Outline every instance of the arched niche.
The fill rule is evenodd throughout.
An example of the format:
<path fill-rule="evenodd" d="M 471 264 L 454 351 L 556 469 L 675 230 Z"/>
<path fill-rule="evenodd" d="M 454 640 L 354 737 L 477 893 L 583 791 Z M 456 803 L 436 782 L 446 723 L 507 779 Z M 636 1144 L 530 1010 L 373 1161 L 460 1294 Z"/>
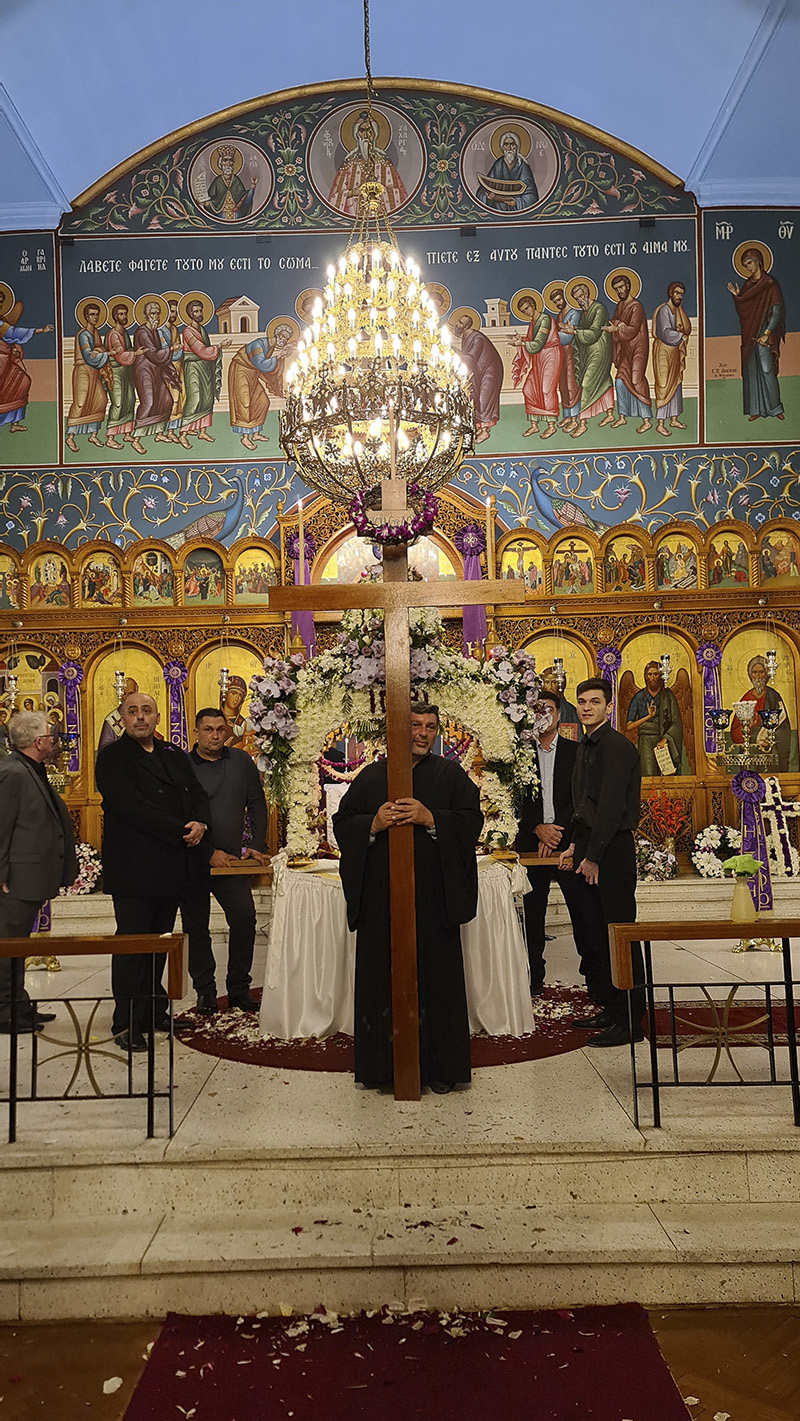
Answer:
<path fill-rule="evenodd" d="M 248 712 L 250 693 L 249 687 L 252 676 L 263 674 L 263 657 L 252 647 L 240 641 L 227 641 L 204 647 L 188 662 L 187 695 L 187 719 L 190 743 L 194 718 L 199 710 L 209 707 L 218 708 L 227 720 L 231 730 L 230 745 L 257 754 Z"/>
<path fill-rule="evenodd" d="M 152 696 L 158 707 L 160 718 L 156 734 L 166 739 L 168 735 L 166 690 L 161 662 L 151 650 L 141 644 L 124 642 L 102 650 L 87 664 L 85 672 L 85 700 L 84 757 L 87 764 L 91 759 L 91 753 L 117 740 L 124 730 L 118 710 L 119 700 L 114 673 L 120 671 L 124 674 L 126 691 L 137 691 Z"/>
<path fill-rule="evenodd" d="M 654 587 L 657 592 L 680 592 L 697 590 L 700 585 L 700 570 L 702 559 L 701 546 L 697 528 L 685 523 L 670 524 L 668 531 L 658 536 L 654 543 Z"/>
<path fill-rule="evenodd" d="M 78 580 L 78 600 L 81 607 L 122 607 L 124 590 L 121 557 L 106 543 L 94 543 L 88 551 L 82 546 L 75 558 Z"/>
<path fill-rule="evenodd" d="M 22 599 L 22 581 L 19 563 L 15 555 L 9 549 L 3 548 L 0 551 L 0 610 L 16 610 L 20 608 Z"/>
<path fill-rule="evenodd" d="M 650 541 L 645 534 L 633 530 L 626 524 L 603 535 L 600 546 L 600 568 L 602 575 L 602 591 L 617 593 L 633 593 L 646 591 L 649 585 L 648 566 L 651 551 Z"/>
<path fill-rule="evenodd" d="M 503 535 L 497 543 L 496 552 L 497 571 L 500 578 L 506 580 L 518 580 L 523 581 L 526 589 L 535 592 L 544 590 L 544 573 L 547 543 L 541 536 L 528 529 L 515 529 Z"/>
<path fill-rule="evenodd" d="M 174 555 L 167 545 L 156 540 L 148 540 L 135 544 L 128 554 L 128 560 L 131 572 L 131 606 L 137 608 L 174 606 L 176 596 L 176 572 Z"/>
<path fill-rule="evenodd" d="M 697 769 L 698 749 L 702 748 L 702 684 L 691 644 L 668 627 L 650 627 L 635 632 L 619 646 L 622 659 L 618 677 L 617 704 L 617 729 L 628 736 L 638 748 L 643 775 L 667 778 L 659 767 L 654 754 L 656 740 L 668 739 L 675 775 L 692 775 Z M 653 668 L 659 668 L 661 655 L 670 656 L 670 673 L 667 686 Z M 650 703 L 657 705 L 656 714 L 649 718 Z"/>
<path fill-rule="evenodd" d="M 561 734 L 573 739 L 577 739 L 579 723 L 575 703 L 575 688 L 582 681 L 597 674 L 593 651 L 589 644 L 580 637 L 550 629 L 536 632 L 522 643 L 522 648 L 535 659 L 537 671 L 543 677 L 545 689 L 558 690 L 561 698 Z M 565 680 L 560 690 L 553 676 L 558 661 L 562 661 Z"/>
<path fill-rule="evenodd" d="M 381 563 L 376 554 L 376 545 L 356 534 L 351 525 L 342 530 L 321 549 L 314 561 L 310 579 L 323 585 L 339 583 L 351 584 L 377 573 Z M 461 560 L 456 552 L 440 534 L 435 533 L 420 538 L 408 549 L 409 569 L 423 580 L 454 580 L 462 576 Z"/>
<path fill-rule="evenodd" d="M 792 773 L 800 770 L 800 757 L 798 753 L 798 711 L 797 694 L 799 658 L 797 645 L 785 632 L 774 624 L 767 627 L 763 624 L 736 629 L 722 644 L 722 660 L 719 668 L 722 704 L 729 709 L 739 700 L 755 700 L 758 707 L 781 709 L 786 713 L 775 737 L 775 770 Z M 777 654 L 776 673 L 770 682 L 765 677 L 765 653 L 774 649 Z M 735 743 L 741 743 L 741 732 L 732 721 L 728 737 Z M 754 722 L 754 737 L 759 731 L 757 716 Z"/>

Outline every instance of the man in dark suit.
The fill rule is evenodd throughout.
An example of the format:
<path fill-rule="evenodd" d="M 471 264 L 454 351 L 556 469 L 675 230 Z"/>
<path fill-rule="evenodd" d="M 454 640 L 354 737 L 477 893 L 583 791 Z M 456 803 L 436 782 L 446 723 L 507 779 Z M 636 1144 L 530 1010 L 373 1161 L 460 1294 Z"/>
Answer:
<path fill-rule="evenodd" d="M 44 711 L 25 711 L 12 717 L 9 728 L 12 752 L 0 761 L 0 937 L 28 937 L 42 903 L 57 893 L 60 886 L 69 886 L 78 874 L 72 826 L 66 808 L 47 780 L 44 764 L 52 749 L 52 730 Z M 12 983 L 12 960 L 0 957 L 0 1032 L 9 1032 Z M 18 1001 L 18 1030 L 29 1033 L 55 1018 L 53 1013 L 39 1013 L 35 1018 L 31 1001 L 23 985 Z"/>
<path fill-rule="evenodd" d="M 516 846 L 519 852 L 536 852 L 540 858 L 559 854 L 568 847 L 572 815 L 572 780 L 578 744 L 559 735 L 560 699 L 557 690 L 542 690 L 537 709 L 550 717 L 547 727 L 539 732 L 537 750 L 540 784 L 535 793 L 528 792 L 523 803 Z M 592 978 L 592 957 L 586 950 L 588 934 L 586 915 L 592 906 L 586 883 L 569 870 L 550 864 L 528 866 L 531 888 L 523 899 L 532 996 L 541 995 L 545 979 L 545 918 L 551 883 L 555 881 L 563 894 L 571 920 L 573 935 L 590 996 L 600 1004 L 602 998 L 594 996 L 598 986 Z"/>
<path fill-rule="evenodd" d="M 174 745 L 154 737 L 160 714 L 153 697 L 136 691 L 125 696 L 119 708 L 125 731 L 118 740 L 100 751 L 96 764 L 96 783 L 103 797 L 104 823 L 103 854 L 104 889 L 112 895 L 118 934 L 172 933 L 179 904 L 188 886 L 191 856 L 208 863 L 213 848 L 207 833 L 211 813 L 207 794 L 195 776 L 189 757 Z M 146 1050 L 144 1032 L 149 1020 L 148 998 L 151 994 L 151 957 L 137 954 L 112 958 L 112 986 L 115 1002 L 112 1029 L 121 1050 Z M 162 953 L 156 956 L 156 1029 L 168 1029 L 167 998 L 160 981 L 166 957 Z"/>
<path fill-rule="evenodd" d="M 578 748 L 573 779 L 573 816 L 568 853 L 573 859 L 576 875 L 582 877 L 594 896 L 590 924 L 594 970 L 599 974 L 605 990 L 599 1000 L 607 1002 L 599 1013 L 572 1024 L 599 1032 L 588 1044 L 599 1047 L 630 1044 L 627 994 L 612 983 L 608 924 L 636 922 L 636 858 L 633 832 L 639 821 L 641 809 L 641 772 L 638 752 L 627 738 L 612 728 L 607 717 L 613 693 L 610 682 L 594 677 L 577 686 L 577 708 L 585 734 Z M 641 1021 L 644 1009 L 644 989 L 638 985 L 630 993 L 634 1040 L 642 1040 Z M 641 949 L 632 944 L 634 982 L 641 983 L 644 977 Z"/>

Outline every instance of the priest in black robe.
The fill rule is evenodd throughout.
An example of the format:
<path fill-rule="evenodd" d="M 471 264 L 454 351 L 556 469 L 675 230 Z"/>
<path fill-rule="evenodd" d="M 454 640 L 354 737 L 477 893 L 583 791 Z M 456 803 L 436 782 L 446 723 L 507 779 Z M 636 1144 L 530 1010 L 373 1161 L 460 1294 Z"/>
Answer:
<path fill-rule="evenodd" d="M 421 1083 L 440 1093 L 470 1081 L 469 1027 L 459 924 L 469 922 L 477 912 L 478 881 L 475 852 L 483 823 L 478 788 L 458 764 L 431 753 L 439 730 L 438 707 L 413 704 L 411 724 L 414 798 L 388 801 L 386 761 L 365 765 L 342 800 L 332 825 L 341 853 L 340 873 L 347 903 L 349 928 L 357 932 L 355 984 L 355 1079 L 368 1088 L 392 1086 L 393 1062 L 388 837 L 395 826 L 411 823 L 414 827 L 417 958 Z"/>

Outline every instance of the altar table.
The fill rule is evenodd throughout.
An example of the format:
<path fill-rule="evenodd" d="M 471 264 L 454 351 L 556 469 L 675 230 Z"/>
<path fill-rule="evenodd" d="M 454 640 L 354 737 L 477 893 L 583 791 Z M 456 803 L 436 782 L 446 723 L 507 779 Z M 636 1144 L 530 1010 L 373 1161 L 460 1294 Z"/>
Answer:
<path fill-rule="evenodd" d="M 338 873 L 338 860 L 318 860 L 301 870 L 290 868 L 283 854 L 274 858 L 273 905 L 260 1023 L 264 1035 L 282 1039 L 324 1037 L 340 1032 L 353 1035 L 353 998 L 356 936 L 347 929 L 345 902 Z M 479 858 L 479 898 L 476 919 L 461 928 L 470 1032 L 518 1036 L 534 1031 L 527 954 L 514 903 L 514 893 L 527 890 L 527 876 L 516 862 L 506 866 L 489 857 Z"/>

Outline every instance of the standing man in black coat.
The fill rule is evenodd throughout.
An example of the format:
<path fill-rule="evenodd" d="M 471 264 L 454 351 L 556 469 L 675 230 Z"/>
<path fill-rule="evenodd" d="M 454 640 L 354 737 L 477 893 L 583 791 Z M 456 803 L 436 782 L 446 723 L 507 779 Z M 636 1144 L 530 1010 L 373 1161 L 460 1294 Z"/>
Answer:
<path fill-rule="evenodd" d="M 516 847 L 519 852 L 536 852 L 540 858 L 560 854 L 569 846 L 573 813 L 572 780 L 578 749 L 578 743 L 560 736 L 560 697 L 557 690 L 542 690 L 536 710 L 548 716 L 548 724 L 539 732 L 537 747 L 539 787 L 534 793 L 528 792 L 523 802 Z M 590 891 L 584 879 L 568 869 L 549 864 L 529 866 L 527 870 L 531 888 L 523 899 L 532 996 L 541 996 L 545 980 L 545 919 L 550 886 L 554 880 L 563 894 L 569 914 L 575 943 L 590 997 L 599 1004 L 605 1004 L 603 985 L 593 972 L 594 960 L 587 918 L 593 907 Z"/>
<path fill-rule="evenodd" d="M 251 755 L 225 744 L 231 733 L 227 721 L 218 707 L 198 710 L 195 721 L 196 742 L 189 757 L 196 776 L 207 793 L 210 806 L 209 835 L 213 848 L 209 863 L 194 864 L 189 894 L 181 901 L 182 924 L 189 937 L 189 968 L 197 995 L 197 1014 L 209 1017 L 217 1012 L 216 967 L 209 929 L 210 901 L 212 894 L 223 909 L 229 929 L 227 975 L 226 986 L 229 1006 L 250 1012 L 258 1011 L 258 1003 L 249 993 L 256 926 L 256 914 L 251 886 L 246 878 L 232 876 L 210 876 L 209 869 L 241 864 L 245 818 L 249 818 L 251 841 L 243 856 L 265 864 L 267 808 L 260 776 Z"/>
<path fill-rule="evenodd" d="M 73 831 L 68 811 L 48 781 L 44 764 L 52 749 L 52 730 L 44 711 L 24 711 L 12 717 L 9 727 L 11 753 L 0 761 L 0 937 L 28 937 L 42 903 L 75 881 L 77 867 Z M 10 1033 L 12 959 L 0 958 L 0 1032 Z M 35 1018 L 31 1001 L 23 985 L 18 1001 L 17 1028 L 20 1032 L 37 1031 L 55 1016 L 51 1013 L 39 1013 Z"/>
<path fill-rule="evenodd" d="M 588 1045 L 599 1047 L 630 1044 L 627 994 L 614 986 L 611 976 L 608 924 L 636 921 L 636 858 L 633 834 L 641 814 L 641 772 L 638 751 L 626 737 L 613 729 L 607 719 L 613 692 L 610 682 L 592 677 L 577 686 L 577 709 L 585 734 L 578 748 L 573 781 L 573 803 L 572 842 L 561 858 L 573 857 L 575 873 L 584 879 L 594 897 L 590 923 L 595 968 L 605 989 L 600 1000 L 609 1002 L 599 1013 L 573 1024 L 599 1031 Z M 630 992 L 634 1040 L 642 1040 L 641 1022 L 644 1009 L 644 989 L 637 986 Z M 640 947 L 632 946 L 634 982 L 645 980 Z"/>
<path fill-rule="evenodd" d="M 387 768 L 385 760 L 364 766 L 342 800 L 332 824 L 341 853 L 340 871 L 351 931 L 356 931 L 355 1014 L 355 1080 L 372 1089 L 390 1087 L 393 1077 L 393 1052 L 388 839 L 395 826 L 413 824 L 421 1083 L 442 1094 L 471 1081 L 468 1013 L 459 925 L 475 918 L 478 896 L 476 849 L 483 822 L 478 788 L 459 765 L 431 753 L 440 726 L 437 706 L 414 703 L 411 708 L 413 798 L 387 801 Z"/>
<path fill-rule="evenodd" d="M 174 745 L 154 737 L 160 714 L 153 697 L 136 691 L 125 696 L 119 708 L 124 730 L 119 740 L 101 750 L 96 761 L 96 783 L 103 797 L 104 823 L 103 854 L 104 889 L 112 895 L 118 934 L 171 933 L 174 927 L 178 906 L 187 889 L 191 856 L 208 862 L 212 847 L 206 834 L 211 813 L 208 798 L 195 776 L 188 755 Z M 115 1002 L 112 1030 L 121 1049 L 137 1051 L 147 1049 L 143 1034 L 149 1017 L 147 999 L 151 993 L 151 958 L 139 954 L 112 957 L 112 986 Z M 166 957 L 157 955 L 156 1029 L 167 1029 L 167 998 L 160 981 Z"/>

